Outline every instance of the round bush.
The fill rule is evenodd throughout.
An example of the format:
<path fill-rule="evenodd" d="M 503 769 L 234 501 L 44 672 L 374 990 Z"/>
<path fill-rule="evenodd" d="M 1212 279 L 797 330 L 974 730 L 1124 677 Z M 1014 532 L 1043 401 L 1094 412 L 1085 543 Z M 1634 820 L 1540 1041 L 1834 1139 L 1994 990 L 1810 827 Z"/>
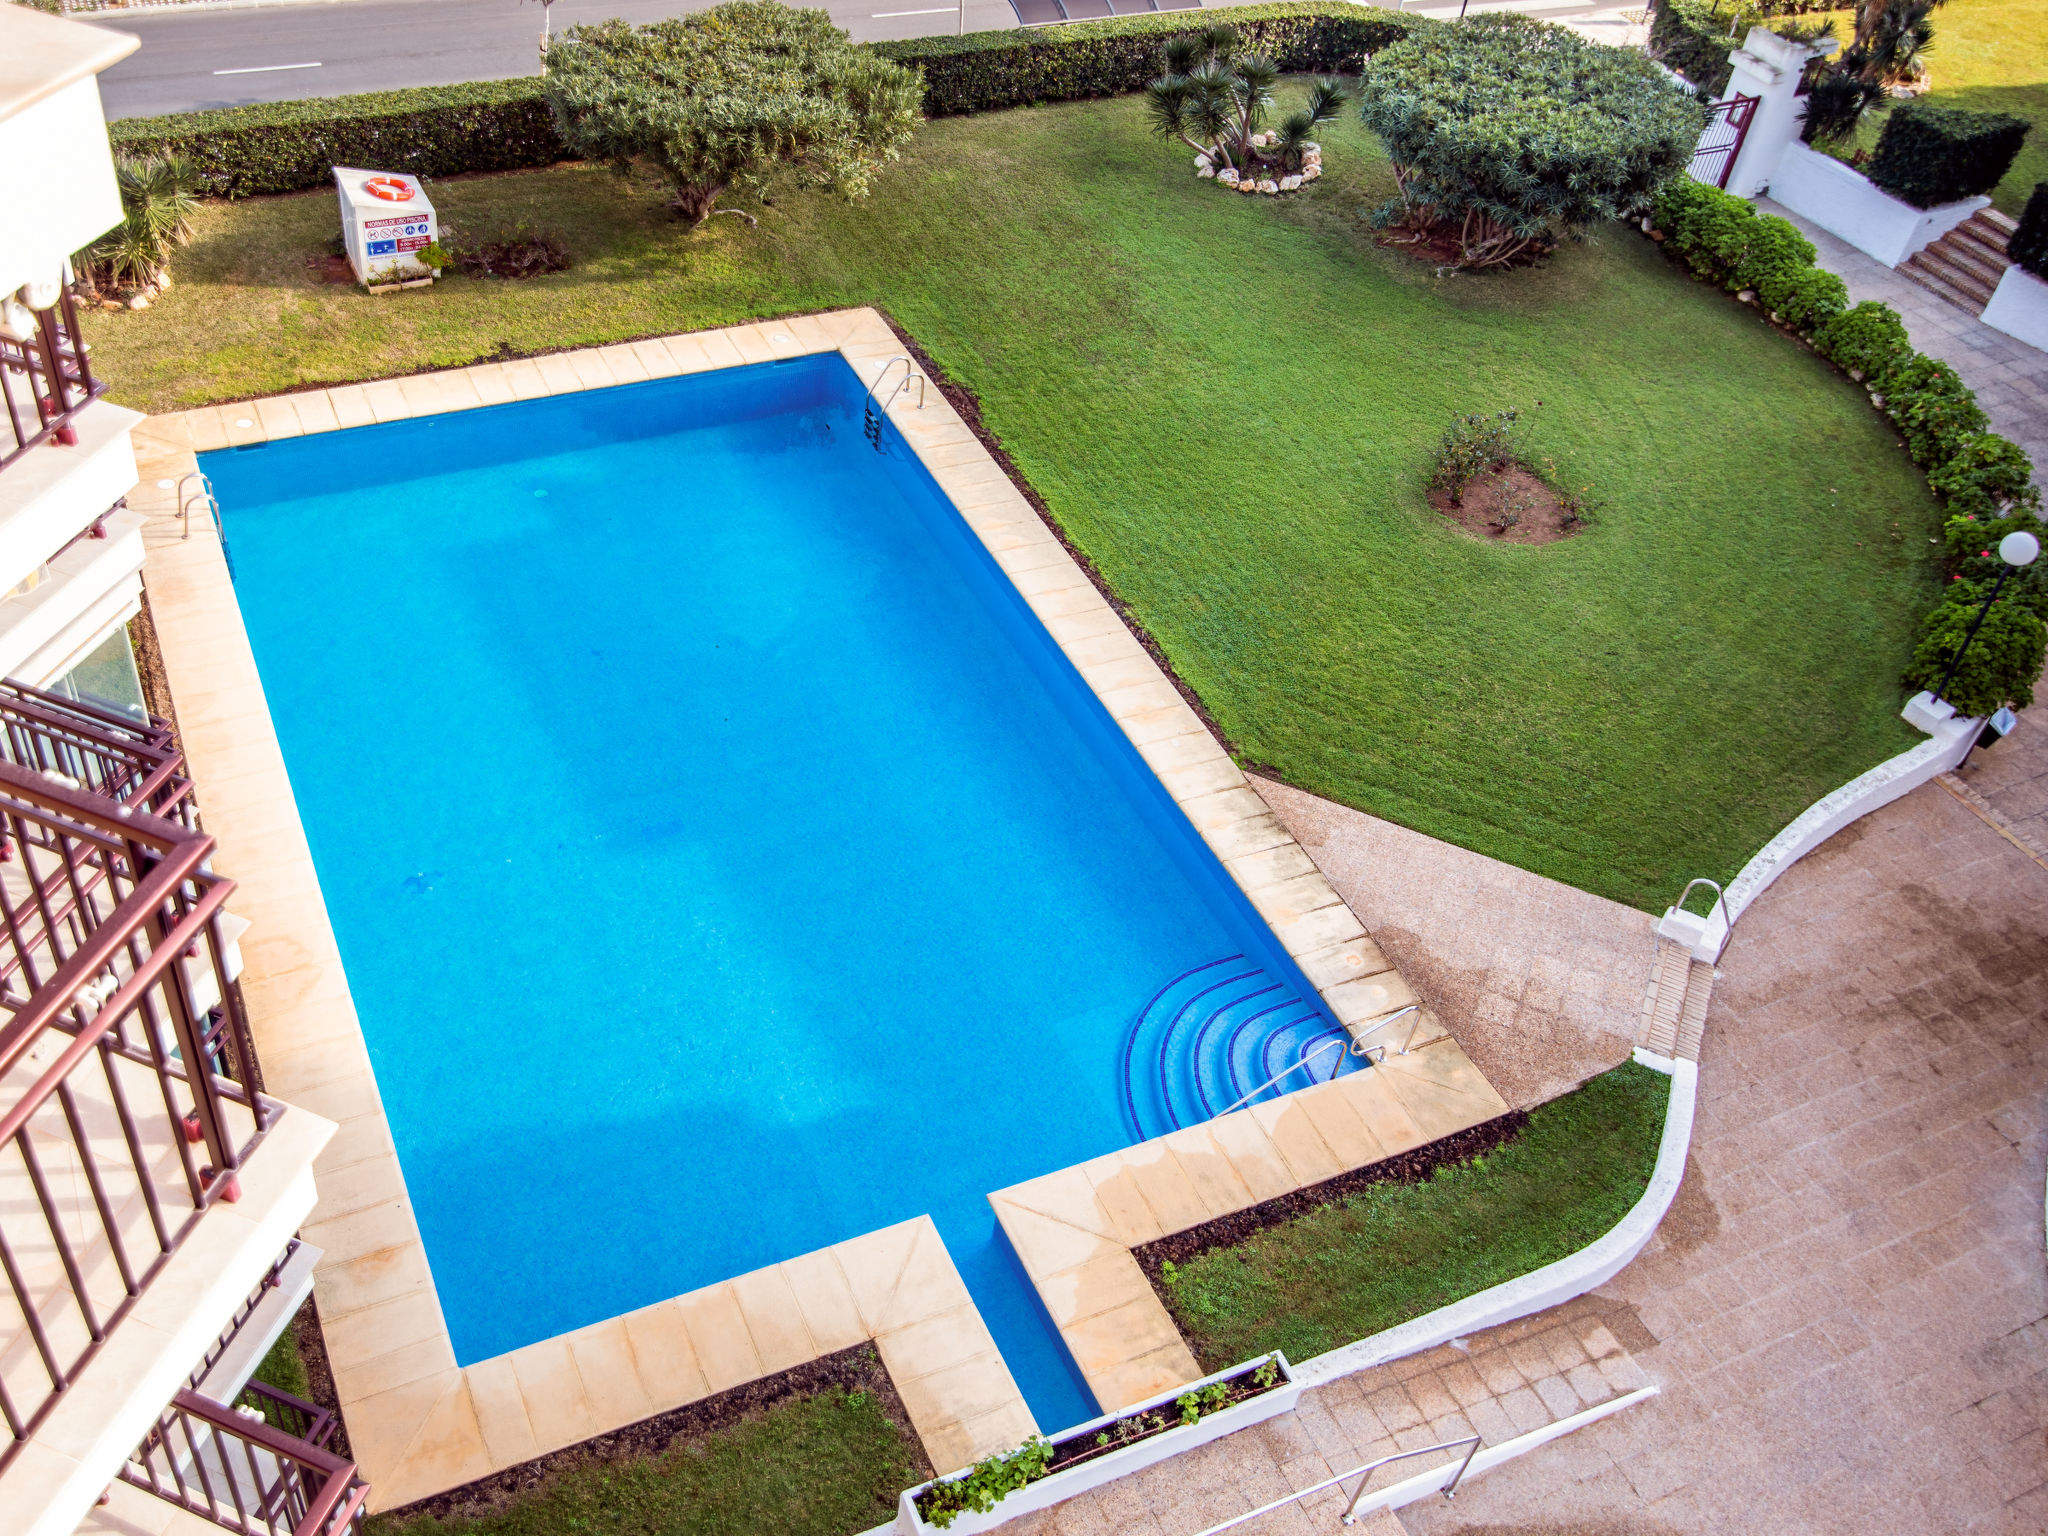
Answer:
<path fill-rule="evenodd" d="M 1402 195 L 1379 212 L 1380 221 L 1458 243 L 1460 265 L 1485 268 L 1527 260 L 1600 222 L 1643 211 L 1663 183 L 1685 170 L 1704 125 L 1704 108 L 1639 52 L 1590 43 L 1566 29 L 1514 14 L 1494 13 L 1419 33 L 1377 54 L 1361 85 L 1361 114 L 1393 159 Z"/>

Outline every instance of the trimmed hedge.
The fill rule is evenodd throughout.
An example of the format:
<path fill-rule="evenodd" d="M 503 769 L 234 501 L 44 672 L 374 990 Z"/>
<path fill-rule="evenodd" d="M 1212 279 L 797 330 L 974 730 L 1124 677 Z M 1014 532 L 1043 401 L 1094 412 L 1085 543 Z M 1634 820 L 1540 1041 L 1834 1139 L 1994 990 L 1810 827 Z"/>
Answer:
<path fill-rule="evenodd" d="M 1191 12 L 1159 13 L 1037 28 L 871 44 L 877 54 L 925 72 L 927 117 L 959 115 L 1043 102 L 1097 98 L 1140 91 L 1161 72 L 1161 47 L 1167 38 L 1219 23 L 1230 23 L 1252 49 L 1270 54 L 1284 73 L 1357 73 L 1365 57 L 1435 22 L 1396 11 L 1318 0 Z"/>
<path fill-rule="evenodd" d="M 1929 208 L 1990 192 L 2010 168 L 2031 125 L 2027 120 L 2010 114 L 1973 112 L 1918 100 L 1901 104 L 1890 112 L 1865 173 L 1874 184 L 1919 208 Z"/>
<path fill-rule="evenodd" d="M 2007 245 L 2007 254 L 2013 262 L 2037 277 L 2048 278 L 2048 182 L 2037 184 Z"/>
<path fill-rule="evenodd" d="M 1901 318 L 1886 305 L 1867 301 L 1850 308 L 1840 280 L 1813 267 L 1814 249 L 1786 220 L 1757 214 L 1748 201 L 1682 176 L 1659 192 L 1650 221 L 1669 252 L 1707 281 L 1751 292 L 1774 319 L 1808 338 L 1817 351 L 1867 387 L 1873 401 L 1892 421 L 1944 507 L 1943 569 L 1950 582 L 1944 601 L 1928 614 L 1904 681 L 1915 687 L 1936 687 L 2000 566 L 1992 552 L 2003 535 L 2023 528 L 2045 538 L 2032 464 L 2020 446 L 1991 432 L 1974 395 L 1949 365 L 1914 352 Z M 2007 703 L 2030 704 L 2048 638 L 2048 586 L 2038 562 L 2007 584 L 1946 695 L 1963 714 L 1983 715 Z"/>
<path fill-rule="evenodd" d="M 192 160 L 220 195 L 235 197 L 292 192 L 328 185 L 333 164 L 406 171 L 429 177 L 545 166 L 568 157 L 537 76 L 122 120 L 109 126 L 114 149 L 128 155 L 174 153 Z M 1040 102 L 1093 98 L 1138 91 L 1159 73 L 1163 39 L 1225 21 L 1289 72 L 1355 72 L 1364 57 L 1433 22 L 1395 12 L 1326 0 L 1152 15 L 1034 29 L 871 44 L 880 55 L 925 72 L 927 117 L 954 115 Z"/>
<path fill-rule="evenodd" d="M 173 153 L 191 160 L 218 194 L 231 197 L 294 192 L 330 184 L 334 165 L 404 171 L 427 177 L 547 166 L 568 157 L 537 77 L 228 108 L 150 118 L 116 120 L 108 131 L 115 152 L 132 156 Z"/>

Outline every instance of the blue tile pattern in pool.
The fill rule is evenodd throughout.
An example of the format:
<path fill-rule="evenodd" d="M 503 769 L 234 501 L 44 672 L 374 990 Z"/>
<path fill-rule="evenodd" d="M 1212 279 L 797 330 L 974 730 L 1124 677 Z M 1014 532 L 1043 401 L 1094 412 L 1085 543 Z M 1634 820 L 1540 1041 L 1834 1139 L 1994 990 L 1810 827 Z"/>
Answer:
<path fill-rule="evenodd" d="M 837 354 L 293 439 L 203 456 L 223 507 L 242 607 L 458 1357 L 467 1363 L 914 1216 L 931 1213 L 1042 1427 L 1090 1418 L 1094 1405 L 994 1222 L 986 1193 L 1128 1144 L 1122 1055 L 1130 1022 L 1170 979 L 1225 955 L 1247 956 L 1312 1004 L 1312 991 L 892 426 L 880 454 L 862 436 L 862 386 Z"/>

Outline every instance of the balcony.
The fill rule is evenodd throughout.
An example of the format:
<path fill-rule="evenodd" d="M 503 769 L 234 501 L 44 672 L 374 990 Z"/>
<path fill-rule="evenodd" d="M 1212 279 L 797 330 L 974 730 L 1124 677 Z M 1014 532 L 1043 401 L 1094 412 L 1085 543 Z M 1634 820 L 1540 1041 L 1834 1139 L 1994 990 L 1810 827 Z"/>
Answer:
<path fill-rule="evenodd" d="M 236 991 L 238 922 L 223 910 L 234 885 L 208 868 L 214 842 L 198 827 L 177 747 L 161 722 L 138 723 L 17 684 L 0 682 L 0 1278 L 0 1501 L 11 1532 L 68 1533 L 115 1477 L 233 1530 L 324 1534 L 362 1505 L 352 1465 L 310 1442 L 183 1389 L 313 1206 L 311 1162 L 332 1126 L 265 1096 Z"/>
<path fill-rule="evenodd" d="M 0 472 L 25 454 L 46 443 L 77 444 L 76 417 L 105 391 L 106 384 L 93 378 L 86 349 L 81 340 L 74 303 L 68 289 L 60 287 L 56 302 L 42 311 L 11 310 L 11 314 L 32 316 L 31 334 L 23 339 L 0 331 L 0 403 L 5 403 L 6 429 L 0 433 Z"/>

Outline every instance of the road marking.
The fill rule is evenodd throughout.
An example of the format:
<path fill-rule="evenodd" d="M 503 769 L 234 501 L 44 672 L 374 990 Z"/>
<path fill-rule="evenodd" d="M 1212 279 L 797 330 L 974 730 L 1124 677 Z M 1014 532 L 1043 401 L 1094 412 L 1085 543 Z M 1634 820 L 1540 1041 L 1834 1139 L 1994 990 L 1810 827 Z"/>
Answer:
<path fill-rule="evenodd" d="M 955 13 L 960 7 L 956 5 L 929 9 L 910 10 L 882 13 L 871 13 L 871 19 L 881 19 L 897 17 Z"/>
<path fill-rule="evenodd" d="M 213 75 L 218 76 L 305 69 L 324 66 L 318 62 L 277 65 L 213 70 Z"/>

